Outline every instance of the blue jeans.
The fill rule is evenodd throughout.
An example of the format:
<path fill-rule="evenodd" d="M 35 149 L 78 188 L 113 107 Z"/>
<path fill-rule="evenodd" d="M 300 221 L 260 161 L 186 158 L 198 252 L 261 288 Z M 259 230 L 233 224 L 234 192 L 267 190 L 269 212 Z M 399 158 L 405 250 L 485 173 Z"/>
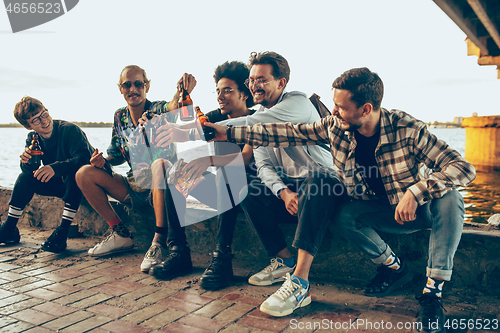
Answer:
<path fill-rule="evenodd" d="M 464 208 L 463 199 L 457 190 L 453 190 L 440 198 L 434 199 L 424 205 L 417 208 L 415 221 L 405 222 L 402 226 L 394 220 L 395 212 L 387 200 L 352 200 L 339 208 L 337 218 L 341 229 L 345 237 L 356 245 L 371 258 L 374 263 L 380 264 L 386 261 L 391 253 L 390 247 L 380 238 L 377 231 L 395 234 L 406 234 L 430 228 L 429 255 L 426 276 L 448 281 L 451 279 L 454 255 L 460 241 L 463 227 L 464 215 Z"/>

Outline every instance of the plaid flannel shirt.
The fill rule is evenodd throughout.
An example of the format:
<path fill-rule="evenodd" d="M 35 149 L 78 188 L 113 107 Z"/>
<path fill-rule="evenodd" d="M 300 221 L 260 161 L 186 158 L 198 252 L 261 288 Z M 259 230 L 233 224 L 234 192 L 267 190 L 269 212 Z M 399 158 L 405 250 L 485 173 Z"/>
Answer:
<path fill-rule="evenodd" d="M 406 191 L 410 190 L 421 206 L 430 200 L 441 197 L 452 189 L 467 185 L 475 179 L 475 169 L 460 154 L 427 130 L 425 124 L 402 111 L 396 110 L 389 111 L 382 108 L 380 120 L 380 139 L 375 151 L 375 156 L 388 198 L 392 206 L 396 207 Z M 356 165 L 355 158 L 356 141 L 353 132 L 342 131 L 338 119 L 333 115 L 310 124 L 294 124 L 289 123 L 269 124 L 261 124 L 231 128 L 229 133 L 230 139 L 238 143 L 246 143 L 254 147 L 263 146 L 285 147 L 299 145 L 330 144 L 334 167 L 341 177 L 350 195 L 358 199 L 369 199 L 374 197 L 366 184 L 362 173 Z M 432 172 L 425 176 L 419 171 L 423 164 Z"/>

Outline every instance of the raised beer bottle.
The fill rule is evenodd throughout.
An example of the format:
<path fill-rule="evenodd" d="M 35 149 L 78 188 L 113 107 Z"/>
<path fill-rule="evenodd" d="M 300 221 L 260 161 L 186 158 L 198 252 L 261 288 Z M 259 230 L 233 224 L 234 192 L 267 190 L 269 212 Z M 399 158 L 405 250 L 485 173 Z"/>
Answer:
<path fill-rule="evenodd" d="M 205 122 L 209 122 L 209 120 L 207 116 L 203 114 L 198 105 L 195 107 L 196 111 L 196 115 L 198 119 L 203 130 L 203 136 L 205 137 L 201 138 L 205 141 L 209 141 L 215 137 L 215 131 L 213 128 L 209 127 L 205 127 Z"/>
<path fill-rule="evenodd" d="M 189 94 L 185 88 L 184 87 L 182 83 L 181 84 L 181 88 L 182 90 L 181 95 L 179 100 L 180 116 L 181 121 L 190 121 L 194 119 L 193 101 L 191 99 Z"/>
<path fill-rule="evenodd" d="M 33 136 L 32 142 L 30 146 L 29 146 L 31 158 L 29 162 L 29 164 L 39 167 L 41 164 L 41 157 L 43 153 L 42 152 L 38 139 L 38 135 L 36 132 Z"/>

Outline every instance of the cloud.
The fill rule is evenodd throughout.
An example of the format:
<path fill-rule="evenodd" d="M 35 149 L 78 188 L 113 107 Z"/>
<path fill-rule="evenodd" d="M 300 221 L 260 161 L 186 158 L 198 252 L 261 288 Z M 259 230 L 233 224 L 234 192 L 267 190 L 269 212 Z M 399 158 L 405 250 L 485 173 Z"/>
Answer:
<path fill-rule="evenodd" d="M 20 90 L 33 89 L 49 89 L 72 88 L 76 88 L 80 86 L 80 82 L 73 80 L 68 80 L 49 76 L 32 73 L 25 71 L 17 70 L 4 67 L 0 67 L 0 92 L 16 92 Z"/>

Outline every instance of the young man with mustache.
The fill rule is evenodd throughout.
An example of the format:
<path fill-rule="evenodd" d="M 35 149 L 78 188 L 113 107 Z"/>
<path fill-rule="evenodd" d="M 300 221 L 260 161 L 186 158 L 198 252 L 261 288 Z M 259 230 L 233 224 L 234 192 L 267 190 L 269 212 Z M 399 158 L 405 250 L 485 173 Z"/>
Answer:
<path fill-rule="evenodd" d="M 163 115 L 168 122 L 175 122 L 178 113 L 169 112 L 177 109 L 181 82 L 189 93 L 194 88 L 196 81 L 193 76 L 186 74 L 181 78 L 177 85 L 177 90 L 171 102 L 161 101 L 150 102 L 146 97 L 150 87 L 150 81 L 147 77 L 145 70 L 135 65 L 129 65 L 122 70 L 118 85 L 120 91 L 128 105 L 117 110 L 114 115 L 114 122 L 111 143 L 107 150 L 107 157 L 104 157 L 102 152 L 95 151 L 90 160 L 90 164 L 80 169 L 76 175 L 76 179 L 80 188 L 90 204 L 106 221 L 113 230 L 108 237 L 87 252 L 92 256 L 104 256 L 114 253 L 131 250 L 134 245 L 130 232 L 112 208 L 108 200 L 108 195 L 125 204 L 134 206 L 151 205 L 154 201 L 150 187 L 140 186 L 132 169 L 133 165 L 130 150 L 133 146 L 132 135 L 138 128 L 139 120 L 146 111 L 158 115 Z M 131 168 L 125 177 L 111 171 L 110 165 L 119 165 L 126 161 Z M 168 229 L 156 227 L 155 238 L 161 244 L 166 235 Z M 177 160 L 176 152 L 174 147 L 169 158 L 172 164 Z M 146 164 L 150 164 L 154 161 L 146 161 Z"/>

